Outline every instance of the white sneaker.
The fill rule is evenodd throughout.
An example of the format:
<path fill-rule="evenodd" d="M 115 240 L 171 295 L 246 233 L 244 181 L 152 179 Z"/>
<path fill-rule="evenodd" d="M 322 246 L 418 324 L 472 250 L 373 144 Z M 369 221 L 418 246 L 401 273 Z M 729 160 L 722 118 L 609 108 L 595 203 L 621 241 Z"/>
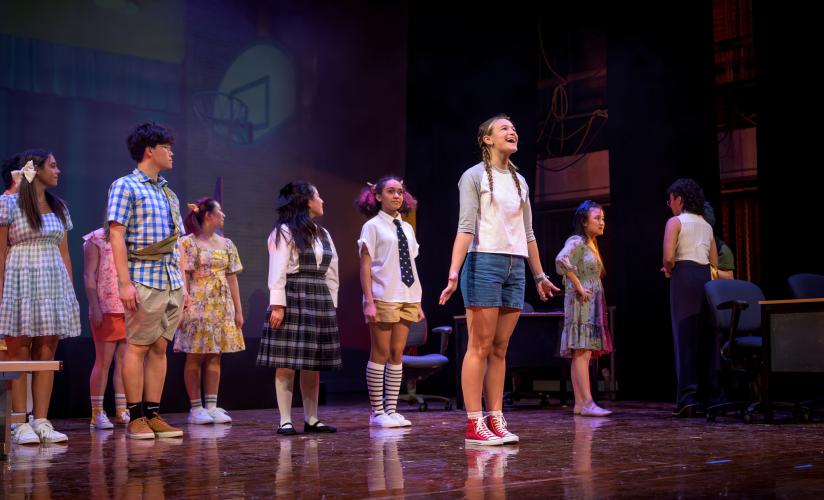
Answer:
<path fill-rule="evenodd" d="M 40 438 L 34 431 L 29 423 L 22 423 L 20 424 L 16 424 L 12 429 L 12 442 L 15 444 L 40 444 Z"/>
<path fill-rule="evenodd" d="M 55 443 L 68 441 L 68 436 L 58 431 L 54 430 L 52 423 L 48 419 L 42 418 L 40 419 L 35 419 L 33 423 L 33 430 L 40 438 L 41 443 L 45 444 L 50 443 Z"/>
<path fill-rule="evenodd" d="M 591 402 L 582 406 L 581 411 L 581 416 L 597 417 L 602 417 L 607 416 L 612 414 L 612 411 L 602 408 L 597 405 L 593 402 Z"/>
<path fill-rule="evenodd" d="M 207 410 L 208 414 L 212 419 L 214 423 L 218 424 L 222 424 L 231 423 L 232 419 L 225 410 L 219 407 L 216 407 L 211 409 Z"/>
<path fill-rule="evenodd" d="M 412 425 L 411 422 L 404 417 L 400 414 L 396 412 L 392 412 L 394 413 L 388 414 L 392 419 L 398 423 L 400 427 L 408 427 Z"/>
<path fill-rule="evenodd" d="M 130 421 L 130 413 L 128 409 L 128 408 L 124 409 L 120 412 L 120 413 L 116 415 L 116 423 L 122 425 L 127 425 Z"/>
<path fill-rule="evenodd" d="M 211 424 L 215 422 L 213 418 L 206 409 L 202 407 L 192 408 L 189 413 L 188 418 L 188 422 L 194 424 Z"/>
<path fill-rule="evenodd" d="M 387 428 L 393 428 L 401 426 L 396 420 L 389 415 L 384 413 L 379 414 L 375 415 L 374 414 L 370 416 L 370 426 L 373 426 Z"/>
<path fill-rule="evenodd" d="M 102 430 L 113 429 L 114 427 L 113 423 L 109 419 L 105 411 L 101 409 L 98 413 L 93 411 L 93 414 L 90 423 L 90 427 L 93 428 Z"/>

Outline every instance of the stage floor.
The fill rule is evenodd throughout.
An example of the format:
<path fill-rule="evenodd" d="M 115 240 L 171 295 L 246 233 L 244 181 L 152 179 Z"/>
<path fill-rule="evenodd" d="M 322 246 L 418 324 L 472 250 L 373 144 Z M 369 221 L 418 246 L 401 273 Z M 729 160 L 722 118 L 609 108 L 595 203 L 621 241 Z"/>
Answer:
<path fill-rule="evenodd" d="M 728 497 L 824 498 L 824 423 L 746 424 L 723 418 L 711 425 L 702 419 L 680 420 L 669 417 L 670 405 L 624 402 L 607 405 L 617 413 L 609 418 L 572 417 L 571 408 L 515 409 L 507 412 L 508 426 L 522 438 L 518 446 L 466 447 L 463 440 L 464 412 L 454 411 L 403 412 L 414 423 L 412 428 L 380 430 L 368 427 L 368 412 L 364 404 L 332 404 L 321 408 L 322 420 L 339 428 L 337 435 L 276 436 L 276 410 L 233 411 L 234 425 L 187 426 L 184 414 L 166 415 L 169 422 L 185 427 L 184 439 L 126 440 L 122 426 L 112 431 L 90 431 L 85 420 L 55 420 L 55 428 L 70 435 L 69 445 L 15 446 L 8 461 L 2 464 L 2 498 L 220 498 L 320 498 L 359 498 L 371 496 L 498 498 Z M 299 423 L 303 412 L 297 408 L 293 415 Z"/>

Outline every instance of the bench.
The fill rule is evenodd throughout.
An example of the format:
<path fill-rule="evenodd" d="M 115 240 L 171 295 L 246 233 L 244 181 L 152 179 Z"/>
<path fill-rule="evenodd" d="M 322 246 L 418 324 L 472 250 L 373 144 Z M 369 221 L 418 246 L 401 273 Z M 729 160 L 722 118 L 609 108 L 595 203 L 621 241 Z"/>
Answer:
<path fill-rule="evenodd" d="M 0 424 L 2 424 L 2 437 L 0 437 L 0 460 L 5 460 L 10 449 L 11 423 L 26 423 L 26 413 L 13 413 L 10 383 L 4 382 L 13 380 L 28 372 L 41 371 L 62 371 L 62 361 L 52 360 L 54 361 L 0 361 Z"/>

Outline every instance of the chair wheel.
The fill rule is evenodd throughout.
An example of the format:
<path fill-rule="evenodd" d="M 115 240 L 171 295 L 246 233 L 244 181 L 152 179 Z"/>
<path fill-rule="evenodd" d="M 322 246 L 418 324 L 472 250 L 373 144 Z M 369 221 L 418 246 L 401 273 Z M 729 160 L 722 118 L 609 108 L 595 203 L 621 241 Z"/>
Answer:
<path fill-rule="evenodd" d="M 747 412 L 745 412 L 742 417 L 744 422 L 748 424 L 751 424 L 753 420 L 753 416 L 751 413 Z"/>
<path fill-rule="evenodd" d="M 419 404 L 418 409 L 418 411 L 422 412 L 427 411 L 428 407 L 427 403 L 424 402 L 424 403 Z"/>
<path fill-rule="evenodd" d="M 504 397 L 503 401 L 504 405 L 508 406 L 512 406 L 514 405 L 514 401 L 512 397 L 506 396 L 508 397 Z"/>
<path fill-rule="evenodd" d="M 705 417 L 707 422 L 715 422 L 717 418 L 717 414 L 708 412 Z"/>
<path fill-rule="evenodd" d="M 454 403 L 453 401 L 449 401 L 445 403 L 444 409 L 445 411 L 449 411 L 453 409 L 454 407 Z"/>

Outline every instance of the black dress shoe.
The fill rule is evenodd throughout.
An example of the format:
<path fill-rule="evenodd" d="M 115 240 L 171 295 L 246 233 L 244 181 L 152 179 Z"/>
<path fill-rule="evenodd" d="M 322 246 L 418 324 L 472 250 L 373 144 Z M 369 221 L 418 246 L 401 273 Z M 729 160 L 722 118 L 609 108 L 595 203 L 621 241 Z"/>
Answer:
<path fill-rule="evenodd" d="M 298 434 L 291 422 L 286 422 L 277 429 L 277 434 L 281 435 L 285 435 L 289 436 Z"/>
<path fill-rule="evenodd" d="M 672 412 L 672 416 L 678 418 L 693 418 L 697 416 L 698 412 L 698 405 L 695 403 L 688 403 L 678 407 Z"/>
<path fill-rule="evenodd" d="M 305 422 L 304 423 L 304 433 L 335 433 L 337 428 L 330 426 L 326 425 L 319 421 L 318 421 L 311 425 Z"/>

